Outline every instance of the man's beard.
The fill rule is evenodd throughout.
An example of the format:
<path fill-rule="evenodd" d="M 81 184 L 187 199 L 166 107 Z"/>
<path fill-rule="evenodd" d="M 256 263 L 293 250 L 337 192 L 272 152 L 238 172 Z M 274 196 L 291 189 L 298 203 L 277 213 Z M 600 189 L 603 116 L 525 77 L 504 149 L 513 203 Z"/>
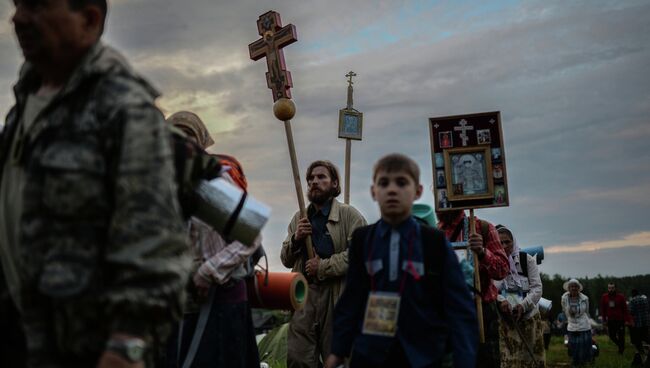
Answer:
<path fill-rule="evenodd" d="M 307 196 L 309 201 L 317 205 L 322 205 L 333 196 L 334 190 L 334 188 L 331 188 L 327 191 L 320 191 L 316 193 L 315 193 L 311 190 L 309 190 Z"/>

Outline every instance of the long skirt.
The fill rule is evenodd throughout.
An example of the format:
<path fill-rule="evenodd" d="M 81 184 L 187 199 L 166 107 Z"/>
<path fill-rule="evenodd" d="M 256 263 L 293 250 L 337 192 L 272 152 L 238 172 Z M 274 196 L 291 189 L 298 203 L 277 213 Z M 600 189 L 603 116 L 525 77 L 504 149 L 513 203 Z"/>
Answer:
<path fill-rule="evenodd" d="M 569 355 L 572 359 L 573 365 L 578 365 L 590 362 L 593 360 L 592 353 L 592 338 L 591 329 L 586 331 L 582 331 L 568 332 L 569 340 L 568 344 L 569 350 Z"/>
<path fill-rule="evenodd" d="M 543 334 L 544 326 L 539 314 L 538 312 L 528 319 L 522 319 L 517 322 L 502 320 L 500 328 L 500 342 L 501 364 L 501 368 L 537 368 L 545 365 L 545 354 Z"/>
<path fill-rule="evenodd" d="M 250 308 L 247 301 L 223 302 L 223 295 L 231 291 L 222 287 L 215 287 L 214 301 L 199 344 L 191 368 L 225 367 L 230 368 L 259 368 L 260 364 Z M 199 318 L 199 313 L 187 313 L 183 319 L 182 329 L 175 332 L 169 340 L 165 368 L 178 368 L 182 366 L 191 344 Z"/>

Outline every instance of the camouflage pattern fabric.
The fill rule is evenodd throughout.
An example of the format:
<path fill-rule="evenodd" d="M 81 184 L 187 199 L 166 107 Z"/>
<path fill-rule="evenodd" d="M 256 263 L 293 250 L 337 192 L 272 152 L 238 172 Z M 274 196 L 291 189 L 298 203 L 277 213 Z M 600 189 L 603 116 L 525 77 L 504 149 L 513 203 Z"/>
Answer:
<path fill-rule="evenodd" d="M 154 103 L 157 92 L 131 70 L 123 58 L 112 49 L 98 42 L 88 53 L 68 81 L 28 132 L 19 161 L 25 170 L 27 179 L 21 223 L 21 242 L 17 256 L 24 266 L 20 271 L 23 325 L 26 336 L 30 367 L 57 367 L 94 366 L 111 332 L 119 331 L 143 336 L 154 346 L 165 338 L 165 332 L 173 321 L 180 317 L 189 267 L 186 239 L 177 201 L 168 126 Z M 38 77 L 30 65 L 25 63 L 15 89 L 16 104 L 8 114 L 6 127 L 0 140 L 0 166 L 8 159 L 7 148 L 13 136 L 28 94 L 39 87 Z"/>

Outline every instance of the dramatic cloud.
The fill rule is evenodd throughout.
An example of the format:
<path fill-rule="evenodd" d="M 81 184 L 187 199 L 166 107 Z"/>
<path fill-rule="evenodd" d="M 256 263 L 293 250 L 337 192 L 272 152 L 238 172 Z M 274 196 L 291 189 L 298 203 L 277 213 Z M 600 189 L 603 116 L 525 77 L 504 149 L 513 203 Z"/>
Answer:
<path fill-rule="evenodd" d="M 627 243 L 629 234 L 648 234 L 646 215 L 650 208 L 650 75 L 647 71 L 650 60 L 650 4 L 646 1 L 536 1 L 458 2 L 348 1 L 307 2 L 295 0 L 279 0 L 261 7 L 257 1 L 216 2 L 209 0 L 126 0 L 112 1 L 105 40 L 126 54 L 137 69 L 164 93 L 159 105 L 166 115 L 181 109 L 196 111 L 206 122 L 216 141 L 214 151 L 231 153 L 240 159 L 251 184 L 251 194 L 273 207 L 272 218 L 263 233 L 272 268 L 280 271 L 279 252 L 289 219 L 297 207 L 283 126 L 271 114 L 272 99 L 265 82 L 266 62 L 249 60 L 247 45 L 259 38 L 255 23 L 259 15 L 273 8 L 281 14 L 284 24 L 294 23 L 300 41 L 285 48 L 286 65 L 292 73 L 297 114 L 292 123 L 301 171 L 314 159 L 328 158 L 343 168 L 345 143 L 336 137 L 338 110 L 346 105 L 346 72 L 355 70 L 355 107 L 364 112 L 364 138 L 352 145 L 351 201 L 371 222 L 379 218 L 377 207 L 368 194 L 372 165 L 382 154 L 398 151 L 412 156 L 421 165 L 423 185 L 430 190 L 432 179 L 428 117 L 498 110 L 502 113 L 511 204 L 509 208 L 479 210 L 478 216 L 511 227 L 522 245 L 543 245 L 550 253 L 541 270 L 570 274 L 567 258 L 578 264 L 609 261 L 623 253 L 637 256 L 650 245 L 646 242 Z M 10 2 L 0 2 L 0 92 L 0 113 L 5 113 L 14 102 L 10 92 L 21 58 L 16 47 L 9 18 L 12 10 Z M 587 245 L 619 243 L 623 248 L 581 252 Z M 607 273 L 643 272 L 623 264 L 612 264 Z M 580 253 L 558 253 L 558 243 Z M 432 194 L 427 190 L 420 201 L 432 204 Z M 603 272 L 585 267 L 587 273 Z"/>
<path fill-rule="evenodd" d="M 622 248 L 629 247 L 650 247 L 650 232 L 642 232 L 638 233 L 632 234 L 621 239 L 600 241 L 591 241 L 581 242 L 577 244 L 561 245 L 554 245 L 547 248 L 546 253 L 550 254 L 565 253 L 580 253 Z"/>

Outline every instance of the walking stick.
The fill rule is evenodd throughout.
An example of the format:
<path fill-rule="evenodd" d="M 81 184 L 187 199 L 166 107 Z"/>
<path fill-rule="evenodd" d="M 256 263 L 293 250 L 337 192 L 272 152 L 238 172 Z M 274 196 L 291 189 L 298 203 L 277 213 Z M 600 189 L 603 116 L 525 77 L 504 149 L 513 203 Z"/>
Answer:
<path fill-rule="evenodd" d="M 483 315 L 482 303 L 481 294 L 481 287 L 479 269 L 479 258 L 477 252 L 473 252 L 474 274 L 475 276 L 474 281 L 475 295 L 475 299 L 479 329 L 479 339 L 480 343 L 485 343 L 485 337 Z M 475 225 L 475 221 L 474 210 L 470 208 L 470 221 L 469 225 L 470 231 L 470 235 L 476 234 Z"/>

